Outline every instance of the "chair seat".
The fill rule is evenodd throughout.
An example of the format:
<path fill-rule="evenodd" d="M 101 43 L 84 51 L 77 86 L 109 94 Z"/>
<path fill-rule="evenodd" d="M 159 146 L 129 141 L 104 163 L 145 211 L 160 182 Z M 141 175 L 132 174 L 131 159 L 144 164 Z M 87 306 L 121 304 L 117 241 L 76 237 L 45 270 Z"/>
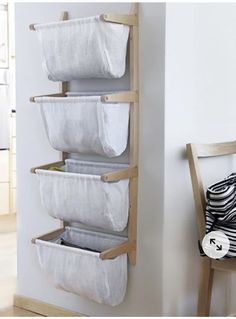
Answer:
<path fill-rule="evenodd" d="M 228 258 L 230 259 L 216 260 L 212 260 L 211 263 L 211 267 L 216 270 L 225 271 L 236 271 L 236 258 Z"/>

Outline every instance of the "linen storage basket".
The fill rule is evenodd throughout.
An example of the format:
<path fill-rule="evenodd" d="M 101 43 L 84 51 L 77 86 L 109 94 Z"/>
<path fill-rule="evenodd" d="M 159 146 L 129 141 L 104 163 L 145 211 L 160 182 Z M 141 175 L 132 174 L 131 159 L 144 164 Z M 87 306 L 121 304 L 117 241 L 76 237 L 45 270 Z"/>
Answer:
<path fill-rule="evenodd" d="M 35 171 L 38 176 L 40 184 L 40 190 L 42 205 L 49 214 L 55 218 L 70 222 L 79 222 L 90 225 L 117 231 L 121 231 L 127 226 L 129 203 L 129 180 L 126 179 L 115 182 L 103 182 L 100 177 L 105 173 L 122 169 L 127 167 L 127 165 L 76 161 L 78 160 L 67 159 L 64 166 L 60 167 L 65 171 L 57 171 L 37 169 Z"/>
<path fill-rule="evenodd" d="M 110 248 L 127 240 L 127 238 L 85 230 L 70 227 L 66 227 L 65 232 L 51 241 L 47 241 L 39 239 L 35 239 L 40 265 L 42 269 L 57 287 L 65 290 L 91 299 L 99 303 L 104 303 L 113 306 L 120 304 L 123 300 L 126 292 L 127 280 L 127 254 L 123 254 L 112 259 L 103 260 L 99 258 L 99 252 Z M 78 248 L 60 245 L 61 238 L 70 244 L 82 247 L 82 249 Z"/>
<path fill-rule="evenodd" d="M 129 31 L 129 27 L 121 24 L 106 22 L 99 16 L 92 16 L 94 17 L 83 18 L 57 22 L 41 24 L 36 24 L 35 26 L 40 42 L 43 59 L 43 66 L 49 79 L 53 81 L 69 81 L 81 78 L 119 78 L 124 75 L 126 66 L 126 54 Z"/>
<path fill-rule="evenodd" d="M 50 143 L 54 149 L 70 153 L 75 153 L 98 154 L 103 156 L 112 157 L 121 155 L 125 150 L 127 146 L 128 137 L 129 115 L 130 103 L 101 103 L 101 96 L 79 96 L 57 97 L 36 97 L 34 101 L 40 103 L 41 113 L 48 138 Z"/>

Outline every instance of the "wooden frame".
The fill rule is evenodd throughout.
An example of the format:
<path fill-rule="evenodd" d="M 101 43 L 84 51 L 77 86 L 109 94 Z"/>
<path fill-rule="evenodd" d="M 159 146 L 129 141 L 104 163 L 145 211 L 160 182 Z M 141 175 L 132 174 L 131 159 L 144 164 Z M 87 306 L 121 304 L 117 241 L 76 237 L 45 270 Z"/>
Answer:
<path fill-rule="evenodd" d="M 133 242 L 126 241 L 122 243 L 114 246 L 100 253 L 99 258 L 103 260 L 107 259 L 111 259 L 118 256 L 129 252 L 135 248 L 135 243 Z M 36 240 L 50 241 L 57 238 L 58 237 L 65 231 L 65 227 L 63 227 L 48 233 L 32 238 L 31 242 L 34 244 L 36 244 Z"/>
<path fill-rule="evenodd" d="M 201 243 L 205 235 L 206 226 L 205 225 L 205 208 L 206 204 L 205 195 L 199 167 L 199 158 L 213 157 L 236 154 L 236 140 L 231 142 L 208 144 L 188 144 L 186 145 L 193 190 L 196 210 L 199 239 Z M 215 260 L 205 256 L 201 258 L 201 264 L 200 279 L 198 301 L 198 316 L 209 316 L 213 281 L 214 272 L 215 270 L 226 271 L 236 271 L 236 259 L 219 260 Z"/>
<path fill-rule="evenodd" d="M 117 180 L 136 178 L 138 175 L 138 169 L 136 165 L 135 167 L 131 167 L 115 171 L 116 172 L 107 173 L 102 175 L 101 178 L 102 181 L 106 182 L 119 181 Z"/>
<path fill-rule="evenodd" d="M 37 167 L 31 168 L 30 172 L 32 173 L 36 173 L 36 170 L 39 169 L 49 170 L 51 166 L 52 167 L 55 167 L 60 168 L 60 166 L 64 165 L 64 161 L 62 160 L 63 161 L 59 161 L 46 164 L 42 165 Z"/>
<path fill-rule="evenodd" d="M 50 241 L 56 238 L 65 231 L 65 227 L 61 228 L 54 230 L 54 231 L 43 234 L 34 238 L 33 237 L 31 241 L 34 245 L 35 244 L 37 239 L 46 241 Z"/>
<path fill-rule="evenodd" d="M 136 252 L 137 230 L 137 211 L 138 189 L 138 177 L 134 177 L 130 179 L 129 190 L 129 202 L 130 206 L 129 213 L 128 238 L 131 243 L 135 243 L 133 249 L 128 253 L 130 264 L 135 265 L 136 263 Z M 139 91 L 139 55 L 139 35 L 138 22 L 136 25 L 132 25 L 130 28 L 129 46 L 130 50 L 130 90 L 137 92 Z M 129 161 L 131 167 L 138 167 L 139 149 L 139 104 L 140 103 L 136 102 L 131 103 L 130 118 L 130 155 Z M 133 3 L 132 13 L 138 20 L 139 12 L 139 7 L 138 3 Z"/>
<path fill-rule="evenodd" d="M 99 18 L 105 22 L 108 22 L 122 24 L 132 26 L 137 26 L 138 24 L 138 18 L 136 14 L 135 13 L 130 15 L 120 14 L 115 14 L 110 13 L 106 14 L 101 14 Z M 30 23 L 29 28 L 31 31 L 35 31 L 36 30 L 35 27 L 36 24 L 31 24 Z M 64 20 L 68 20 L 68 18 L 66 19 L 61 19 Z"/>
<path fill-rule="evenodd" d="M 129 211 L 128 234 L 128 241 L 105 251 L 100 254 L 100 259 L 107 259 L 116 257 L 124 253 L 128 253 L 129 260 L 130 264 L 135 265 L 136 261 L 137 226 L 137 215 L 138 181 L 138 175 L 139 131 L 139 81 L 138 58 L 138 48 L 139 34 L 138 23 L 139 7 L 138 3 L 134 3 L 130 15 L 108 14 L 104 14 L 100 16 L 104 21 L 129 25 L 130 27 L 129 45 L 130 57 L 130 86 L 129 91 L 120 92 L 109 94 L 105 94 L 101 97 L 101 101 L 105 103 L 120 102 L 130 102 L 130 119 L 129 132 L 130 142 L 129 163 L 129 167 L 121 170 L 104 174 L 101 176 L 101 180 L 105 182 L 111 182 L 129 178 L 130 179 L 129 188 Z M 52 166 L 58 166 L 62 165 L 67 157 L 67 153 L 62 152 L 62 161 L 57 162 L 44 165 L 31 169 L 31 173 L 35 173 L 36 169 L 48 169 Z M 62 82 L 60 88 L 60 93 L 45 95 L 51 97 L 65 97 L 68 90 L 69 84 L 68 82 Z M 64 12 L 62 16 L 62 20 L 68 20 L 68 13 Z M 35 23 L 29 26 L 31 30 L 35 30 Z M 36 97 L 32 97 L 29 101 L 34 102 Z M 66 225 L 63 222 L 63 227 Z M 46 237 L 50 235 L 51 234 L 47 234 Z"/>
<path fill-rule="evenodd" d="M 115 102 L 124 103 L 131 103 L 138 102 L 138 93 L 134 91 L 123 91 L 125 92 L 120 92 L 102 95 L 101 98 L 101 102 L 106 103 L 117 103 Z M 35 102 L 36 104 L 36 98 L 43 97 L 67 97 L 66 92 L 61 92 L 63 93 L 57 93 L 53 94 L 43 95 L 38 96 L 30 97 L 30 102 Z"/>
<path fill-rule="evenodd" d="M 138 24 L 138 18 L 134 11 L 134 14 L 128 15 L 114 14 L 108 13 L 110 14 L 104 14 L 100 15 L 100 17 L 103 21 L 108 22 L 117 23 L 132 26 L 137 26 Z"/>
<path fill-rule="evenodd" d="M 124 179 L 134 178 L 137 177 L 138 173 L 138 171 L 137 167 L 130 167 L 123 169 L 107 173 L 101 175 L 101 180 L 104 182 L 111 182 L 118 181 Z M 59 168 L 66 163 L 63 161 L 56 161 L 58 162 L 54 162 L 43 165 L 36 167 L 33 168 L 29 171 L 32 173 L 36 173 L 37 168 L 38 169 L 45 170 L 50 170 L 50 168 Z"/>

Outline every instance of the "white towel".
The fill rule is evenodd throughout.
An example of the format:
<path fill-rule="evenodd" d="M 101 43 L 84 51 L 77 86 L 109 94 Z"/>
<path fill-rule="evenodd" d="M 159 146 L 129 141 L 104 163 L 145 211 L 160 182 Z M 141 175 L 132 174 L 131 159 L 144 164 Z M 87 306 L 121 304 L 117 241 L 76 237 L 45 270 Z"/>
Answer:
<path fill-rule="evenodd" d="M 55 97 L 44 97 L 36 98 L 35 101 L 41 104 L 41 112 L 48 138 L 52 147 L 59 151 L 71 153 L 75 153 L 98 154 L 103 156 L 112 157 L 121 155 L 125 150 L 127 146 L 129 118 L 129 103 L 102 103 L 100 96 L 90 96 L 78 97 L 65 97 L 61 98 Z"/>
<path fill-rule="evenodd" d="M 43 65 L 50 80 L 55 81 L 69 81 L 80 78 L 119 78 L 123 76 L 125 72 L 127 44 L 129 32 L 129 27 L 125 25 L 113 23 L 105 22 L 101 20 L 100 16 L 93 17 L 35 25 L 35 28 L 39 36 L 42 49 L 43 61 Z"/>

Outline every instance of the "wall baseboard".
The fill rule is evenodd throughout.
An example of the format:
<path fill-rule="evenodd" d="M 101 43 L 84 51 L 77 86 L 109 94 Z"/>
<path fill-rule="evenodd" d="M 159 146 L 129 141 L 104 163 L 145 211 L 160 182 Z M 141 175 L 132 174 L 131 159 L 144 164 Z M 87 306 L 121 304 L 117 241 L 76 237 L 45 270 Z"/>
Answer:
<path fill-rule="evenodd" d="M 39 314 L 43 316 L 50 317 L 79 317 L 86 316 L 79 313 L 67 310 L 63 308 L 50 304 L 34 299 L 19 295 L 14 295 L 14 306 Z"/>

